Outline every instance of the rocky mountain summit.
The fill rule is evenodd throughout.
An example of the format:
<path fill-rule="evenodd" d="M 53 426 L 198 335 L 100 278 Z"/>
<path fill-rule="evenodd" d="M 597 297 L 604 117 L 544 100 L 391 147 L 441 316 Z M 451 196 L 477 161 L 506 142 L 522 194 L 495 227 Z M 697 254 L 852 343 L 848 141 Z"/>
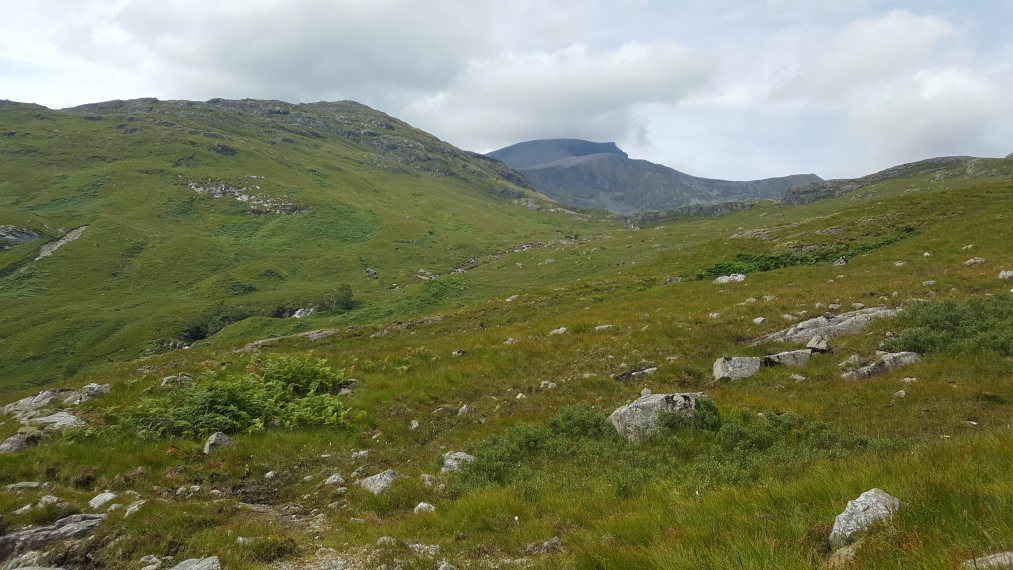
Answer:
<path fill-rule="evenodd" d="M 788 188 L 822 181 L 813 173 L 750 181 L 732 181 L 695 177 L 649 161 L 632 159 L 612 142 L 598 143 L 575 139 L 551 139 L 522 142 L 492 152 L 488 155 L 523 173 L 533 188 L 563 204 L 574 206 L 600 208 L 623 214 L 651 211 L 668 211 L 691 205 L 719 203 L 733 201 L 779 198 Z"/>

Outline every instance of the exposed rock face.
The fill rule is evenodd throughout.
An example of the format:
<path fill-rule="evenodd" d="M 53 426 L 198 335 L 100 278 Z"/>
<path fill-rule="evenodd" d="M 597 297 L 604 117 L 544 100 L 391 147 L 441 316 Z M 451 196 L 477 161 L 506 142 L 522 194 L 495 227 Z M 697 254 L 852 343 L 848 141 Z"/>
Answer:
<path fill-rule="evenodd" d="M 897 353 L 888 353 L 881 356 L 876 362 L 842 374 L 842 378 L 850 380 L 859 380 L 871 378 L 879 375 L 916 362 L 922 358 L 919 354 L 912 352 L 901 352 Z"/>
<path fill-rule="evenodd" d="M 809 349 L 814 352 L 827 353 L 832 351 L 829 342 L 829 340 L 825 335 L 817 334 L 810 339 L 806 346 Z"/>
<path fill-rule="evenodd" d="M 200 559 L 188 559 L 173 567 L 169 570 L 221 570 L 221 565 L 217 556 L 211 556 L 211 557 Z"/>
<path fill-rule="evenodd" d="M 791 351 L 783 352 L 766 356 L 763 362 L 768 365 L 801 366 L 807 365 L 811 355 L 810 349 L 803 349 Z"/>
<path fill-rule="evenodd" d="M 42 435 L 38 430 L 31 430 L 20 432 L 8 438 L 0 443 L 0 454 L 17 452 L 35 446 L 41 441 Z"/>
<path fill-rule="evenodd" d="M 69 231 L 67 234 L 55 241 L 42 246 L 35 260 L 37 261 L 49 256 L 56 252 L 61 247 L 80 238 L 83 233 L 87 230 L 89 226 L 82 226 Z"/>
<path fill-rule="evenodd" d="M 642 160 L 632 160 L 612 142 L 598 143 L 575 139 L 553 139 L 522 142 L 493 152 L 488 155 L 520 171 L 535 189 L 563 204 L 607 209 L 622 214 L 652 211 L 662 212 L 690 206 L 746 200 L 779 198 L 787 188 L 819 180 L 818 176 L 807 174 L 751 181 L 728 181 L 694 177 L 665 166 Z"/>
<path fill-rule="evenodd" d="M 862 330 L 875 319 L 895 316 L 900 310 L 883 307 L 868 307 L 862 309 L 828 317 L 820 316 L 800 322 L 788 328 L 767 335 L 756 340 L 754 344 L 775 340 L 802 343 L 808 343 L 818 335 L 823 336 L 828 341 L 839 336 L 854 334 Z"/>
<path fill-rule="evenodd" d="M 713 365 L 713 376 L 715 380 L 721 381 L 726 380 L 735 381 L 745 379 L 755 375 L 759 372 L 762 360 L 758 357 L 723 357 L 716 360 Z"/>
<path fill-rule="evenodd" d="M 467 453 L 456 451 L 451 451 L 443 455 L 444 463 L 441 469 L 442 473 L 460 470 L 462 464 L 469 462 L 474 461 L 475 457 Z"/>
<path fill-rule="evenodd" d="M 359 485 L 375 495 L 381 494 L 390 488 L 396 479 L 402 477 L 399 473 L 393 470 L 386 470 L 386 471 L 358 481 Z"/>
<path fill-rule="evenodd" d="M 0 413 L 11 414 L 17 416 L 23 412 L 33 411 L 54 403 L 59 402 L 71 395 L 75 391 L 71 389 L 52 389 L 50 390 L 45 390 L 36 394 L 6 405 L 0 408 Z"/>
<path fill-rule="evenodd" d="M 217 450 L 226 447 L 231 446 L 233 443 L 232 439 L 222 432 L 217 432 L 210 436 L 203 447 L 203 453 L 208 455 Z"/>
<path fill-rule="evenodd" d="M 105 394 L 111 391 L 112 387 L 110 384 L 101 384 L 92 383 L 82 387 L 81 389 L 72 391 L 62 402 L 66 405 L 76 405 L 90 400 L 94 398 Z"/>
<path fill-rule="evenodd" d="M 967 569 L 1007 568 L 1013 568 L 1013 551 L 1007 551 L 973 559 L 964 562 L 963 567 Z"/>
<path fill-rule="evenodd" d="M 22 423 L 38 425 L 44 425 L 47 429 L 58 430 L 70 428 L 75 428 L 86 427 L 87 424 L 79 418 L 65 411 L 61 411 L 46 416 L 23 419 Z"/>
<path fill-rule="evenodd" d="M 617 408 L 608 418 L 618 433 L 629 441 L 636 442 L 642 441 L 658 431 L 660 414 L 664 412 L 680 414 L 689 417 L 699 408 L 701 399 L 708 397 L 703 393 L 677 393 L 673 394 L 649 394 L 641 397 L 631 403 Z"/>
<path fill-rule="evenodd" d="M 877 488 L 875 488 L 861 494 L 857 499 L 849 501 L 846 510 L 836 517 L 830 536 L 830 543 L 834 549 L 842 547 L 851 542 L 853 537 L 878 521 L 890 518 L 900 507 L 900 500 Z"/>
<path fill-rule="evenodd" d="M 78 514 L 63 518 L 48 526 L 26 529 L 0 537 L 0 560 L 4 560 L 18 551 L 38 550 L 59 541 L 81 537 L 91 532 L 100 525 L 107 515 L 103 514 Z"/>
<path fill-rule="evenodd" d="M 25 229 L 7 225 L 0 225 L 0 249 L 5 249 L 9 246 L 31 241 L 41 238 L 42 234 L 33 230 Z"/>

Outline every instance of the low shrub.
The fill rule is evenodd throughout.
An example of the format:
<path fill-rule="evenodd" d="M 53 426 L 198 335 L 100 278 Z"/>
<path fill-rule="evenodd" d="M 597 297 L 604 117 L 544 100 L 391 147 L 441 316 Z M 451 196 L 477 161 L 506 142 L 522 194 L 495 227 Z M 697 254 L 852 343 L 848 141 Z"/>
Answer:
<path fill-rule="evenodd" d="M 989 352 L 1005 356 L 1013 356 L 1013 294 L 1000 296 L 977 298 L 961 301 L 948 300 L 918 303 L 900 315 L 899 323 L 907 328 L 894 336 L 886 339 L 883 347 L 888 350 L 903 350 L 924 353 L 938 352 L 955 354 Z"/>

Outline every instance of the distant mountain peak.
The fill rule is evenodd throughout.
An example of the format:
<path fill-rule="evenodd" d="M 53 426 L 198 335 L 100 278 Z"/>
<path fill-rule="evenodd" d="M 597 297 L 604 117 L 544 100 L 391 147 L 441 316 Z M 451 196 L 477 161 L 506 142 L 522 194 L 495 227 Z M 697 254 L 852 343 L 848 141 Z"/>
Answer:
<path fill-rule="evenodd" d="M 518 143 L 487 154 L 515 168 L 535 168 L 547 166 L 570 158 L 604 154 L 609 155 L 616 155 L 628 159 L 628 155 L 613 142 L 594 142 L 578 139 L 542 139 Z"/>

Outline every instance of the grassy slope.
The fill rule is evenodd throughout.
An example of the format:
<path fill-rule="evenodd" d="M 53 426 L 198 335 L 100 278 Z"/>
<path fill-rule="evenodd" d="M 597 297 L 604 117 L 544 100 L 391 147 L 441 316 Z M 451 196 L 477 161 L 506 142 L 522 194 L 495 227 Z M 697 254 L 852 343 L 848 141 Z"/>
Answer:
<path fill-rule="evenodd" d="M 358 322 L 396 313 L 405 316 L 454 303 L 449 294 L 435 295 L 414 275 L 419 268 L 444 274 L 469 259 L 498 252 L 525 241 L 558 239 L 567 233 L 596 233 L 611 222 L 526 208 L 511 201 L 514 196 L 538 197 L 500 178 L 491 162 L 468 155 L 402 123 L 354 103 L 265 106 L 288 114 L 268 114 L 211 105 L 179 102 L 133 103 L 61 113 L 30 105 L 7 104 L 0 107 L 0 118 L 7 134 L 0 141 L 0 223 L 43 230 L 52 240 L 75 227 L 89 225 L 83 236 L 44 260 L 32 261 L 42 240 L 0 252 L 0 335 L 6 339 L 0 351 L 0 390 L 56 381 L 94 363 L 135 358 L 142 350 L 180 339 L 189 324 L 224 313 L 268 314 L 281 305 L 323 305 L 341 283 L 351 285 L 362 310 L 353 315 L 331 315 Z M 288 215 L 252 215 L 245 204 L 229 198 L 217 200 L 194 193 L 187 183 L 207 181 L 251 188 L 248 192 L 311 207 L 310 212 Z M 298 329 L 303 323 L 261 318 L 244 326 L 251 337 Z M 236 154 L 213 152 L 217 145 L 228 145 Z M 379 151 L 367 145 L 371 136 L 381 141 Z M 380 272 L 375 280 L 364 274 L 367 267 Z"/>
<path fill-rule="evenodd" d="M 848 500 L 875 486 L 903 499 L 902 514 L 870 536 L 860 554 L 862 568 L 952 568 L 965 558 L 1011 547 L 1013 490 L 1009 483 L 1013 369 L 1009 360 L 987 354 L 931 355 L 912 367 L 863 382 L 842 382 L 836 363 L 853 353 L 870 356 L 895 322 L 878 322 L 865 333 L 836 340 L 834 354 L 815 357 L 799 383 L 787 378 L 788 370 L 771 368 L 740 384 L 710 384 L 710 363 L 720 355 L 761 355 L 782 345 L 748 347 L 745 341 L 786 325 L 780 314 L 821 313 L 815 303 L 903 304 L 912 298 L 964 298 L 1008 293 L 995 274 L 1013 264 L 1005 244 L 1013 198 L 1009 161 L 989 161 L 996 175 L 985 179 L 894 179 L 838 199 L 790 209 L 768 206 L 724 217 L 665 222 L 637 231 L 613 230 L 576 243 L 506 255 L 446 282 L 462 288 L 449 299 L 428 282 L 431 304 L 416 305 L 420 296 L 367 305 L 348 314 L 309 319 L 299 327 L 379 321 L 322 341 L 285 340 L 266 350 L 322 355 L 338 366 L 353 366 L 361 385 L 347 401 L 363 414 L 352 431 L 270 431 L 238 437 L 238 445 L 208 460 L 192 440 L 145 442 L 111 432 L 96 432 L 11 457 L 0 483 L 39 478 L 53 481 L 55 494 L 84 502 L 97 488 L 134 489 L 153 497 L 152 488 L 197 484 L 224 490 L 224 503 L 206 495 L 167 503 L 106 527 L 107 537 L 127 537 L 94 555 L 109 565 L 126 567 L 152 551 L 186 557 L 219 553 L 230 567 L 255 566 L 274 554 L 234 544 L 232 536 L 291 536 L 298 554 L 312 554 L 315 534 L 343 552 L 383 536 L 442 545 L 442 557 L 462 567 L 522 555 L 522 545 L 560 534 L 567 546 L 559 555 L 530 557 L 535 567 L 622 568 L 812 568 L 824 565 L 829 526 Z M 447 493 L 425 488 L 416 477 L 438 471 L 442 452 L 470 448 L 525 424 L 544 425 L 565 405 L 588 401 L 607 413 L 647 388 L 659 392 L 707 390 L 727 418 L 789 411 L 826 422 L 840 437 L 812 447 L 772 448 L 761 453 L 722 449 L 711 433 L 681 432 L 638 447 L 611 440 L 551 440 L 513 459 L 508 483 L 472 486 L 452 477 Z M 242 358 L 230 351 L 262 326 L 254 321 L 225 329 L 213 344 L 144 359 L 145 375 L 134 362 L 83 373 L 74 382 L 116 381 L 114 394 L 86 405 L 99 426 L 106 408 L 137 400 L 170 371 L 195 371 Z M 705 280 L 662 285 L 669 275 L 690 275 L 743 251 L 762 253 L 824 243 L 868 241 L 904 225 L 916 230 L 903 240 L 856 257 L 849 265 L 790 268 L 750 275 L 744 283 L 717 286 Z M 367 473 L 393 468 L 411 477 L 377 499 L 354 487 L 344 496 L 316 486 L 323 473 L 355 470 L 350 451 L 370 448 Z M 231 506 L 238 500 L 321 508 L 331 529 L 303 532 Z M 381 321 L 440 311 L 443 321 L 396 330 Z M 376 563 L 401 559 L 409 569 L 434 566 L 397 546 L 379 553 Z M 609 375 L 648 365 L 659 366 L 657 374 L 622 385 Z M 30 497 L 6 494 L 0 508 L 6 515 Z M 435 514 L 417 516 L 410 511 L 422 499 L 438 506 Z M 733 239 L 731 235 L 766 228 L 766 239 Z M 279 481 L 267 482 L 260 475 L 271 469 L 282 472 Z M 963 265 L 973 255 L 988 259 L 984 265 Z M 473 409 L 467 416 L 452 413 L 465 402 Z M 570 328 L 567 334 L 547 336 L 558 325 Z M 558 383 L 555 389 L 540 389 L 543 379 Z M 771 320 L 762 326 L 750 322 L 759 315 Z M 773 301 L 739 304 L 766 295 Z M 182 451 L 166 455 L 171 443 Z"/>

